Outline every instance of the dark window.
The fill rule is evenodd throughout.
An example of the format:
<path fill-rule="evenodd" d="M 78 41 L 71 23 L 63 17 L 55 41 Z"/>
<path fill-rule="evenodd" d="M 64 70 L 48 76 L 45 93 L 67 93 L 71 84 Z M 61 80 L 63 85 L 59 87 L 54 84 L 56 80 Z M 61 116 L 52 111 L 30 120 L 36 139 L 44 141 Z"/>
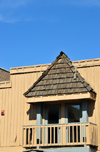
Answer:
<path fill-rule="evenodd" d="M 52 124 L 59 123 L 59 107 L 57 106 L 52 106 L 48 108 L 48 124 Z"/>
<path fill-rule="evenodd" d="M 80 122 L 80 105 L 73 105 L 75 104 L 71 105 L 72 104 L 68 105 L 68 121 L 69 123 L 74 122 Z"/>

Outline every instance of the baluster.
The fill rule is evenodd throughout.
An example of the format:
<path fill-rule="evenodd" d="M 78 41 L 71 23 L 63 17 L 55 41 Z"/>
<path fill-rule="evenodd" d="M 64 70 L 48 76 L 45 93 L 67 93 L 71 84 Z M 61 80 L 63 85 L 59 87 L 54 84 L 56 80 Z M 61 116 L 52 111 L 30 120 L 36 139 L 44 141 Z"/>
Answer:
<path fill-rule="evenodd" d="M 82 125 L 80 125 L 80 143 L 84 142 L 82 140 Z"/>
<path fill-rule="evenodd" d="M 33 145 L 33 139 L 34 133 L 33 135 L 34 128 L 32 128 L 32 141 L 31 145 Z"/>
<path fill-rule="evenodd" d="M 69 140 L 68 140 L 70 144 L 70 126 L 68 126 L 68 128 Z"/>
<path fill-rule="evenodd" d="M 30 145 L 30 128 L 28 128 L 28 145 Z"/>
<path fill-rule="evenodd" d="M 57 142 L 59 145 L 59 126 L 57 126 Z"/>
<path fill-rule="evenodd" d="M 52 142 L 51 139 L 52 141 L 52 136 L 51 131 L 52 129 L 50 125 L 50 146 Z"/>
<path fill-rule="evenodd" d="M 47 146 L 48 144 L 48 125 L 47 127 Z"/>
<path fill-rule="evenodd" d="M 72 126 L 72 141 L 74 145 L 74 126 Z"/>
<path fill-rule="evenodd" d="M 55 143 L 55 126 L 54 128 L 54 145 Z"/>
<path fill-rule="evenodd" d="M 78 126 L 76 124 L 76 141 L 78 144 Z"/>
<path fill-rule="evenodd" d="M 41 143 L 41 128 L 39 126 L 39 147 Z"/>

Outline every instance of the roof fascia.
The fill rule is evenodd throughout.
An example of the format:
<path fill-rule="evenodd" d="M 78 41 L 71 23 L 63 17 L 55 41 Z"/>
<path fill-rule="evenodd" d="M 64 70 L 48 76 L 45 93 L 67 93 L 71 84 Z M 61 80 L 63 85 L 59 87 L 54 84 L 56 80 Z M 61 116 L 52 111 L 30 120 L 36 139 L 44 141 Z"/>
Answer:
<path fill-rule="evenodd" d="M 65 101 L 74 100 L 86 99 L 90 99 L 94 101 L 95 101 L 96 97 L 95 93 L 88 92 L 86 93 L 75 94 L 65 95 L 60 95 L 52 96 L 48 96 L 42 97 L 44 96 L 36 97 L 27 98 L 26 103 L 32 104 L 31 103 L 43 102 L 58 101 L 64 100 L 62 101 L 67 100 Z"/>
<path fill-rule="evenodd" d="M 0 84 L 0 89 L 9 88 L 13 87 L 12 86 L 11 82 L 9 81 L 1 81 Z"/>

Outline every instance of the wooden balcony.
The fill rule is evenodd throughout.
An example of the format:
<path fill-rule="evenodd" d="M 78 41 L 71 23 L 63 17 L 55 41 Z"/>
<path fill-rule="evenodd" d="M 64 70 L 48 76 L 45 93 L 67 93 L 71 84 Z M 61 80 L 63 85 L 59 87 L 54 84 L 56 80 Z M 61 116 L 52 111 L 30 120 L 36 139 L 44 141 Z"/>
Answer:
<path fill-rule="evenodd" d="M 83 145 L 88 145 L 97 146 L 97 125 L 92 123 L 77 123 L 73 124 L 64 124 L 50 125 L 32 126 L 23 126 L 23 147 L 27 148 L 36 147 L 59 146 L 70 146 L 68 147 Z"/>

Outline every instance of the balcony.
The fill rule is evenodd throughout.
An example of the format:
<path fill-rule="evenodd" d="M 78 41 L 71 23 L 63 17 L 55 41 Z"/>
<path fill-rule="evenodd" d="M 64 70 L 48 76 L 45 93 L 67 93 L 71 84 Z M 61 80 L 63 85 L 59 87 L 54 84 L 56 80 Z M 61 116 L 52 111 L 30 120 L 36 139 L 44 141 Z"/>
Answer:
<path fill-rule="evenodd" d="M 50 125 L 46 125 L 34 126 L 30 125 L 26 126 L 23 126 L 23 147 L 25 148 L 29 148 L 34 147 L 34 148 L 38 147 L 42 147 L 40 148 L 47 146 L 45 147 L 56 146 L 70 146 L 68 147 L 77 146 L 88 145 L 97 146 L 97 125 L 92 123 L 76 123 L 72 124 L 64 124 Z"/>

